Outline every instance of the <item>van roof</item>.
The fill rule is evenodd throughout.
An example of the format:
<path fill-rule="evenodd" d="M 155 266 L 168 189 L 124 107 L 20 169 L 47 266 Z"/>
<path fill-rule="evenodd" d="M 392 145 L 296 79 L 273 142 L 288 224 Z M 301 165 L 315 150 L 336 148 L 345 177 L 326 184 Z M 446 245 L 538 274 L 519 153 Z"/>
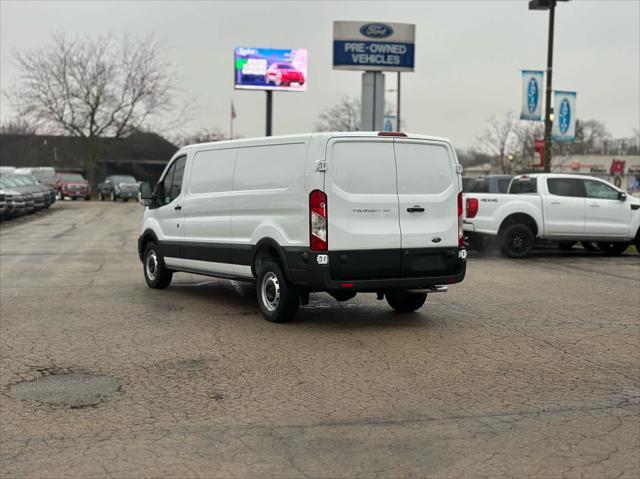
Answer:
<path fill-rule="evenodd" d="M 230 146 L 234 145 L 241 146 L 249 146 L 278 143 L 294 141 L 309 141 L 312 137 L 319 138 L 325 138 L 328 140 L 332 138 L 356 137 L 365 138 L 380 138 L 377 131 L 358 131 L 356 132 L 318 132 L 302 134 L 249 138 L 230 140 L 226 140 L 188 145 L 179 150 L 183 152 L 196 147 L 211 146 Z M 439 137 L 409 133 L 406 133 L 406 137 L 399 137 L 403 139 L 417 139 L 450 143 L 448 139 Z"/>

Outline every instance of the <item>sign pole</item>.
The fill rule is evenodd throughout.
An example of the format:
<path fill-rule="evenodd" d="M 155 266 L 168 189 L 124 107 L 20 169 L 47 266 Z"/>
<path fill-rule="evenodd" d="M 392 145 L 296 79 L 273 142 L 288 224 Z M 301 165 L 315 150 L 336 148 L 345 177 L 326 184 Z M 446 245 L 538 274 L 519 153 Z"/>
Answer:
<path fill-rule="evenodd" d="M 396 131 L 401 131 L 401 73 L 399 70 L 397 73 L 397 110 L 396 127 Z"/>
<path fill-rule="evenodd" d="M 266 136 L 272 136 L 272 90 L 266 90 Z"/>

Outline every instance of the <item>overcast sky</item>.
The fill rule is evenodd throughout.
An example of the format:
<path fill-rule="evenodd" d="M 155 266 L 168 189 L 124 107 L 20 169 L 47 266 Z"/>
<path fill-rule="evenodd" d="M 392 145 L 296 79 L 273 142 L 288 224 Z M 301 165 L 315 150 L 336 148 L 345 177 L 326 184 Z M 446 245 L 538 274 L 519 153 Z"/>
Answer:
<path fill-rule="evenodd" d="M 263 136 L 265 92 L 234 91 L 232 63 L 234 46 L 255 46 L 281 48 L 307 48 L 309 57 L 308 90 L 304 93 L 283 92 L 274 94 L 274 135 L 312 131 L 319 111 L 335 103 L 341 95 L 360 96 L 361 72 L 332 70 L 332 20 L 357 20 L 416 23 L 416 72 L 403 74 L 403 114 L 407 131 L 448 137 L 461 147 L 472 146 L 489 116 L 520 108 L 520 69 L 545 69 L 548 12 L 528 11 L 527 1 L 362 1 L 358 2 L 298 1 L 235 1 L 231 2 L 125 1 L 0 1 L 0 79 L 2 90 L 14 83 L 17 72 L 10 52 L 45 45 L 52 31 L 65 32 L 71 36 L 126 32 L 141 36 L 152 33 L 164 42 L 168 55 L 181 76 L 181 87 L 196 101 L 192 121 L 184 129 L 216 128 L 229 131 L 229 101 L 233 99 L 237 112 L 236 131 L 245 136 Z M 601 119 L 615 136 L 630 136 L 634 128 L 640 127 L 640 2 L 636 0 L 620 1 L 572 1 L 559 3 L 556 12 L 556 36 L 553 79 L 555 89 L 577 90 L 577 117 Z M 12 116 L 12 110 L 3 96 L 0 110 L 3 120 Z M 395 74 L 387 74 L 387 88 L 395 88 Z M 395 104 L 394 93 L 388 93 L 387 102 Z"/>

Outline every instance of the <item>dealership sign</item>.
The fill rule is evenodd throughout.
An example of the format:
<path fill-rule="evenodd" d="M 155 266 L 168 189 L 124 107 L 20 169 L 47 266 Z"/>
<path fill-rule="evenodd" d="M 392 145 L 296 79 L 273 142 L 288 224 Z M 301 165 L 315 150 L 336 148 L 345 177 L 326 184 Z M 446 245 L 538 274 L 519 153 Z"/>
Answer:
<path fill-rule="evenodd" d="M 540 121 L 542 116 L 542 87 L 544 71 L 524 70 L 522 72 L 522 95 L 521 114 L 520 119 L 525 120 L 529 120 Z"/>
<path fill-rule="evenodd" d="M 235 48 L 234 57 L 234 85 L 236 89 L 267 90 L 305 91 L 307 83 L 307 49 L 283 49 L 249 48 Z"/>
<path fill-rule="evenodd" d="M 415 25 L 409 24 L 374 22 L 333 21 L 333 65 L 335 69 L 372 71 L 414 71 L 415 44 Z"/>
<path fill-rule="evenodd" d="M 575 141 L 576 109 L 576 92 L 560 91 L 556 90 L 554 93 L 554 111 L 555 117 L 552 130 L 552 137 L 554 141 Z"/>

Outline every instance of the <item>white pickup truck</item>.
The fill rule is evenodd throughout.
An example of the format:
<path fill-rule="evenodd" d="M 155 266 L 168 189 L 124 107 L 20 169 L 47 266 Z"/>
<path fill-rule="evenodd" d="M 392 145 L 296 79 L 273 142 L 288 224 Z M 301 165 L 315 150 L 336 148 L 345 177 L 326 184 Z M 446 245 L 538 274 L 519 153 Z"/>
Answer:
<path fill-rule="evenodd" d="M 513 177 L 507 194 L 475 193 L 465 193 L 464 200 L 463 228 L 471 243 L 477 243 L 486 235 L 496 237 L 503 252 L 513 258 L 527 257 L 537 239 L 557 242 L 561 247 L 570 248 L 579 240 L 588 248 L 596 242 L 598 248 L 610 254 L 621 254 L 632 242 L 640 248 L 640 201 L 600 179 L 588 176 L 560 174 L 531 174 Z"/>

